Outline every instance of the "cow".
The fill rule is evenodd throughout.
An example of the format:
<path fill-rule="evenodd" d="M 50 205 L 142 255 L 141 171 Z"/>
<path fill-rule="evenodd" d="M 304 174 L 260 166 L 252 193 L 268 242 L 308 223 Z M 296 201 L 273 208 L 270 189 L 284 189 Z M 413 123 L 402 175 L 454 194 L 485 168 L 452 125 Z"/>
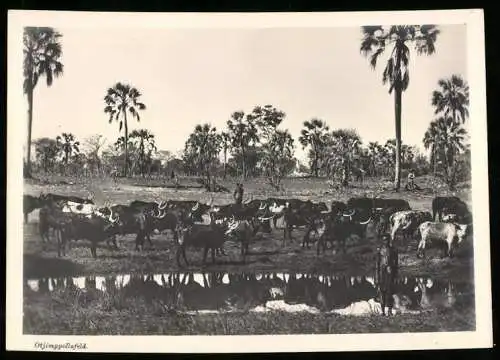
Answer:
<path fill-rule="evenodd" d="M 32 212 L 37 209 L 40 209 L 44 204 L 44 202 L 38 197 L 37 197 L 30 195 L 23 195 L 23 207 L 24 223 L 26 224 L 28 221 L 28 215 Z"/>
<path fill-rule="evenodd" d="M 419 231 L 421 239 L 418 245 L 417 252 L 417 257 L 422 257 L 424 256 L 427 243 L 440 242 L 444 242 L 446 246 L 443 256 L 453 257 L 453 253 L 454 247 L 459 245 L 465 238 L 467 231 L 467 224 L 443 223 L 427 221 L 419 225 Z"/>
<path fill-rule="evenodd" d="M 100 209 L 91 204 L 81 204 L 70 202 L 64 203 L 57 203 L 49 202 L 43 205 L 39 213 L 39 222 L 38 224 L 39 232 L 43 242 L 50 241 L 49 236 L 49 231 L 51 228 L 56 236 L 60 236 L 60 233 L 56 233 L 56 231 L 61 229 L 62 224 L 68 220 L 70 215 L 82 215 L 90 218 L 94 215 L 102 217 L 106 215 L 100 211 L 105 208 Z M 109 216 L 109 209 L 107 214 Z"/>
<path fill-rule="evenodd" d="M 258 207 L 262 210 L 266 209 L 272 215 L 273 225 L 276 230 L 277 228 L 277 223 L 278 219 L 283 218 L 285 208 L 290 204 L 287 200 L 279 198 L 268 198 Z"/>
<path fill-rule="evenodd" d="M 178 242 L 178 246 L 176 256 L 176 260 L 179 267 L 181 267 L 181 256 L 182 256 L 187 267 L 189 264 L 186 255 L 186 248 L 190 247 L 193 248 L 203 248 L 204 251 L 203 256 L 203 264 L 206 264 L 207 255 L 209 250 L 211 250 L 212 262 L 215 263 L 215 253 L 216 249 L 222 248 L 226 239 L 223 228 L 218 226 L 205 225 L 195 224 L 185 227 L 181 224 L 178 224 L 176 228 Z"/>
<path fill-rule="evenodd" d="M 433 221 L 443 221 L 443 214 L 446 213 L 451 214 L 449 213 L 455 214 L 459 217 L 467 217 L 470 213 L 468 209 L 467 204 L 459 198 L 454 196 L 448 197 L 435 197 L 432 202 L 432 211 Z"/>
<path fill-rule="evenodd" d="M 236 204 L 226 204 L 228 205 L 224 205 L 212 206 L 209 212 L 210 217 L 212 222 L 217 222 L 221 223 L 221 222 L 230 218 L 235 214 L 237 210 L 240 206 Z"/>
<path fill-rule="evenodd" d="M 325 251 L 327 242 L 330 243 L 337 242 L 339 248 L 345 253 L 346 251 L 346 241 L 350 236 L 355 235 L 364 240 L 366 237 L 366 226 L 371 219 L 363 223 L 357 222 L 345 216 L 342 216 L 326 222 L 326 227 L 323 233 L 319 238 L 317 244 L 317 255 L 320 255 L 320 250 Z"/>
<path fill-rule="evenodd" d="M 331 217 L 336 217 L 342 214 L 347 211 L 347 207 L 346 203 L 339 201 L 332 201 L 330 204 L 330 208 L 329 213 Z"/>
<path fill-rule="evenodd" d="M 209 205 L 204 204 L 197 201 L 169 200 L 167 202 L 167 208 L 172 209 L 180 209 L 187 213 L 189 217 L 193 219 L 193 221 L 198 222 L 203 222 L 202 215 L 206 214 L 212 206 L 213 202 L 213 196 Z"/>
<path fill-rule="evenodd" d="M 71 239 L 77 240 L 80 239 L 87 239 L 91 241 L 91 248 L 92 256 L 96 258 L 96 244 L 99 242 L 109 238 L 111 236 L 107 232 L 111 227 L 115 225 L 117 220 L 111 210 L 109 217 L 98 211 L 88 215 L 66 213 L 54 206 L 44 206 L 40 211 L 39 229 L 43 241 L 48 240 L 48 229 L 53 227 L 58 247 L 58 256 L 61 256 L 61 251 L 65 255 L 66 244 Z"/>
<path fill-rule="evenodd" d="M 227 224 L 227 228 L 224 235 L 229 239 L 233 239 L 241 243 L 241 254 L 243 262 L 245 262 L 245 258 L 248 253 L 249 244 L 254 234 L 253 228 L 248 220 L 237 220 L 233 219 Z"/>
<path fill-rule="evenodd" d="M 118 219 L 114 217 L 112 211 L 108 218 L 106 216 L 94 214 L 89 216 L 85 216 L 72 214 L 68 216 L 62 227 L 58 229 L 60 241 L 59 243 L 64 253 L 65 245 L 69 239 L 73 239 L 77 240 L 82 239 L 86 239 L 90 241 L 90 247 L 92 258 L 97 258 L 96 248 L 98 243 L 109 239 L 112 235 L 112 229 L 117 223 Z"/>
<path fill-rule="evenodd" d="M 130 203 L 129 207 L 135 211 L 144 213 L 145 219 L 145 236 L 151 246 L 153 245 L 151 239 L 151 232 L 156 230 L 160 232 L 167 229 L 172 231 L 174 235 L 174 239 L 176 239 L 175 227 L 177 222 L 177 218 L 180 213 L 184 214 L 188 211 L 183 207 L 168 207 L 168 201 L 160 201 L 148 202 L 139 200 L 135 200 Z"/>
<path fill-rule="evenodd" d="M 428 211 L 412 210 L 408 210 L 404 211 L 399 211 L 392 214 L 389 218 L 389 222 L 391 229 L 391 244 L 393 243 L 398 232 L 402 232 L 403 238 L 407 238 L 413 235 L 417 230 L 420 224 L 426 221 L 432 221 L 432 215 Z"/>
<path fill-rule="evenodd" d="M 178 224 L 182 223 L 185 224 L 194 224 L 193 218 L 189 217 L 188 212 L 182 209 L 170 209 L 162 210 L 156 209 L 158 210 L 154 210 L 149 219 L 150 221 L 149 225 L 150 229 L 155 229 L 161 232 L 168 230 L 172 232 L 175 243 L 178 241 L 176 228 Z"/>
<path fill-rule="evenodd" d="M 327 225 L 330 220 L 326 219 L 319 218 L 313 220 L 309 225 L 304 235 L 302 243 L 302 248 L 306 248 L 309 249 L 311 243 L 319 241 L 323 236 L 327 230 L 328 226 Z"/>
<path fill-rule="evenodd" d="M 68 201 L 64 203 L 61 203 L 62 207 L 62 212 L 66 213 L 70 213 L 84 215 L 89 215 L 91 214 L 99 208 L 96 205 L 88 203 L 79 203 L 71 201 Z"/>
<path fill-rule="evenodd" d="M 103 213 L 108 216 L 111 210 L 117 219 L 116 224 L 112 229 L 113 241 L 116 245 L 116 235 L 136 234 L 135 245 L 136 243 L 135 250 L 143 250 L 144 241 L 145 237 L 152 246 L 150 235 L 154 228 L 152 224 L 151 214 L 155 214 L 153 210 L 146 211 L 140 207 L 132 207 L 120 204 L 111 206 L 109 210 L 104 210 Z"/>
<path fill-rule="evenodd" d="M 50 242 L 49 233 L 49 229 L 59 230 L 63 227 L 66 221 L 65 215 L 59 208 L 46 205 L 40 209 L 39 214 L 39 218 L 38 227 L 42 242 Z"/>
<path fill-rule="evenodd" d="M 382 237 L 383 244 L 377 249 L 376 262 L 376 284 L 381 303 L 382 313 L 385 316 L 385 309 L 387 305 L 389 315 L 392 315 L 392 311 L 394 304 L 393 298 L 395 282 L 398 275 L 398 268 L 399 264 L 397 247 L 392 246 L 391 237 L 385 233 Z"/>
<path fill-rule="evenodd" d="M 315 204 L 310 201 L 305 202 L 300 200 L 296 201 L 293 199 L 285 205 L 284 214 L 284 223 L 285 221 L 284 232 L 282 246 L 284 246 L 287 237 L 292 241 L 292 231 L 294 227 L 301 226 L 310 226 L 313 219 L 320 216 L 322 211 L 328 210 L 325 203 Z"/>

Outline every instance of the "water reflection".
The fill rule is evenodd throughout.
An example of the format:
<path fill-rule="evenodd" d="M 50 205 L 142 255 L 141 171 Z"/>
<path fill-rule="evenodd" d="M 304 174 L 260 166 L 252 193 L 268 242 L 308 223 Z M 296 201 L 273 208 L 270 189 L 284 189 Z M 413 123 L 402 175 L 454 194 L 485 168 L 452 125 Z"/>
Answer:
<path fill-rule="evenodd" d="M 205 312 L 230 311 L 266 311 L 273 309 L 289 311 L 335 312 L 356 315 L 380 312 L 375 281 L 373 277 L 353 277 L 296 273 L 223 273 L 213 272 L 207 273 L 177 272 L 161 274 L 130 274 L 120 275 L 33 279 L 26 282 L 25 291 L 40 294 L 45 294 L 57 291 L 75 291 L 109 293 L 127 298 L 134 297 L 151 301 L 156 299 L 178 310 Z M 395 312 L 412 312 L 447 307 L 473 307 L 474 295 L 473 284 L 468 282 L 454 283 L 450 281 L 435 280 L 428 278 L 398 278 L 394 286 Z"/>

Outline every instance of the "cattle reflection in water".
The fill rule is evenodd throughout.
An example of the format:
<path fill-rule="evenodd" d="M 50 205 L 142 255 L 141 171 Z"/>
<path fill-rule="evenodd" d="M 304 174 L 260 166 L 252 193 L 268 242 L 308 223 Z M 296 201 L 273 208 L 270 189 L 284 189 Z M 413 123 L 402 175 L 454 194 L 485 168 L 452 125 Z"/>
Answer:
<path fill-rule="evenodd" d="M 313 309 L 318 312 L 332 311 L 355 315 L 364 315 L 360 313 L 349 313 L 348 309 L 360 309 L 354 305 L 370 300 L 373 303 L 379 301 L 377 289 L 373 277 L 355 277 L 286 273 L 212 273 L 174 273 L 151 275 L 130 275 L 48 278 L 26 281 L 25 290 L 33 295 L 50 293 L 54 291 L 91 291 L 129 298 L 141 298 L 147 301 L 158 300 L 168 306 L 177 310 L 205 312 L 234 311 L 242 311 L 276 307 L 271 305 L 281 304 L 280 310 L 287 311 L 287 307 L 301 305 L 303 309 Z M 428 278 L 400 278 L 395 281 L 394 290 L 395 312 L 417 311 L 449 307 L 473 308 L 474 292 L 472 283 L 453 283 L 449 281 L 434 281 Z"/>

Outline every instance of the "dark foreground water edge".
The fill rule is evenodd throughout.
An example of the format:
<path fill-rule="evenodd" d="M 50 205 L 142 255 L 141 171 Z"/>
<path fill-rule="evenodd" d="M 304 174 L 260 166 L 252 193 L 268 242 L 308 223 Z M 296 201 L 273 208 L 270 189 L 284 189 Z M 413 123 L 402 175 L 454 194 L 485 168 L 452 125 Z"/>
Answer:
<path fill-rule="evenodd" d="M 288 273 L 221 273 L 126 274 L 122 275 L 33 279 L 25 280 L 23 328 L 25 334 L 136 335 L 215 335 L 358 333 L 462 331 L 475 331 L 474 287 L 471 281 L 455 282 L 426 277 L 397 279 L 394 294 L 396 308 L 394 316 L 382 316 L 372 276 L 357 277 Z"/>

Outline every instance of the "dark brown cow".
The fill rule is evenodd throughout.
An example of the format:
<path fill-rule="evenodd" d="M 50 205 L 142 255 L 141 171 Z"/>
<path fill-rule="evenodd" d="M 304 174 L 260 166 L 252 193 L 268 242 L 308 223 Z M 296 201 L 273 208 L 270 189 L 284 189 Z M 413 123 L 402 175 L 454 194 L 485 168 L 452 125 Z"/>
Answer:
<path fill-rule="evenodd" d="M 30 195 L 23 195 L 23 207 L 24 223 L 28 223 L 28 215 L 32 212 L 37 209 L 39 209 L 44 205 L 44 201 L 43 201 L 38 197 L 37 197 Z"/>

